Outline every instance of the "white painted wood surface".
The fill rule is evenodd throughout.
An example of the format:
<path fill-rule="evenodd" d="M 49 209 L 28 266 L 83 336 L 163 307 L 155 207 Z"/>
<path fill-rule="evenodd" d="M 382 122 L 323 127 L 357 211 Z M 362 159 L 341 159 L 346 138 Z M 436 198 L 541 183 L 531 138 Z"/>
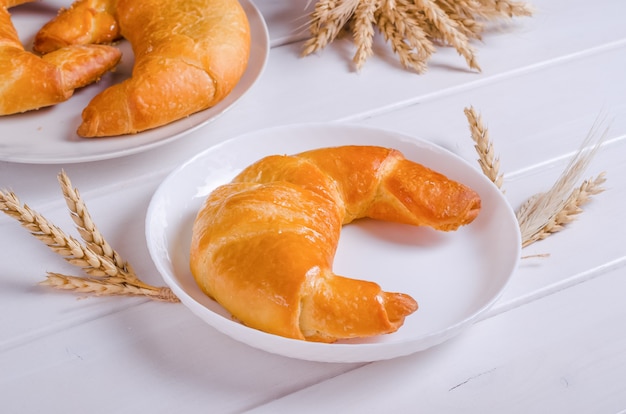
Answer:
<path fill-rule="evenodd" d="M 462 335 L 436 348 L 400 359 L 368 364 L 323 364 L 283 358 L 244 346 L 214 331 L 181 306 L 131 298 L 82 298 L 37 287 L 47 271 L 73 271 L 8 217 L 0 216 L 0 399 L 3 413 L 73 412 L 113 413 L 156 412 L 212 413 L 265 412 L 520 412 L 614 413 L 626 409 L 626 145 L 626 3 L 618 0 L 535 0 L 536 16 L 493 29 L 477 47 L 483 73 L 472 72 L 452 49 L 440 49 L 432 59 L 429 72 L 421 76 L 402 70 L 393 56 L 373 56 L 359 74 L 349 65 L 353 46 L 342 39 L 316 55 L 300 59 L 307 1 L 256 1 L 266 19 L 272 41 L 269 63 L 259 82 L 243 100 L 216 121 L 181 140 L 144 153 L 108 161 L 63 165 L 25 165 L 0 162 L 0 186 L 14 190 L 24 201 L 61 226 L 71 226 L 55 177 L 63 167 L 87 202 L 96 223 L 111 242 L 149 283 L 163 284 L 149 258 L 143 236 L 146 207 L 155 188 L 172 169 L 202 149 L 244 132 L 281 124 L 318 121 L 349 122 L 392 129 L 429 139 L 472 162 L 475 158 L 463 109 L 472 105 L 483 116 L 502 164 L 507 198 L 515 208 L 531 195 L 547 189 L 579 146 L 598 115 L 604 112 L 612 122 L 607 140 L 585 175 L 590 177 L 606 170 L 607 188 L 568 229 L 524 250 L 527 255 L 549 253 L 546 259 L 524 259 L 503 296 L 487 316 Z"/>

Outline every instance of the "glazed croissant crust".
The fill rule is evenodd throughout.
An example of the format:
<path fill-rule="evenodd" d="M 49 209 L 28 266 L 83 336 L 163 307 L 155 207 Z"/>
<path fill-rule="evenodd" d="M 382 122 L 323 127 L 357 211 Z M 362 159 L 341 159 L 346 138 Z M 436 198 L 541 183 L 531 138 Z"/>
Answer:
<path fill-rule="evenodd" d="M 60 48 L 51 53 L 40 56 L 24 49 L 7 8 L 32 0 L 0 0 L 0 115 L 16 114 L 57 104 L 65 101 L 71 97 L 76 89 L 96 81 L 105 73 L 115 67 L 121 56 L 120 51 L 112 46 L 100 45 L 73 45 Z"/>
<path fill-rule="evenodd" d="M 245 11 L 237 0 L 78 0 L 41 29 L 35 38 L 34 47 L 41 52 L 48 52 L 62 46 L 106 42 L 122 37 L 128 40 L 133 49 L 134 59 L 132 76 L 119 84 L 113 85 L 94 97 L 82 113 L 82 121 L 77 131 L 82 137 L 95 137 L 131 134 L 162 126 L 213 106 L 225 98 L 237 84 L 244 73 L 248 63 L 250 48 L 250 27 Z"/>
<path fill-rule="evenodd" d="M 194 222 L 190 258 L 191 271 L 202 290 L 225 308 L 237 319 L 247 326 L 290 338 L 325 342 L 392 333 L 403 325 L 405 317 L 417 310 L 417 302 L 408 294 L 384 292 L 377 283 L 335 275 L 332 266 L 342 226 L 362 216 L 449 231 L 473 221 L 480 209 L 480 198 L 473 190 L 417 163 L 407 160 L 399 151 L 375 146 L 346 146 L 309 151 L 293 156 L 269 156 L 248 167 L 229 183 L 214 190 L 205 201 Z"/>

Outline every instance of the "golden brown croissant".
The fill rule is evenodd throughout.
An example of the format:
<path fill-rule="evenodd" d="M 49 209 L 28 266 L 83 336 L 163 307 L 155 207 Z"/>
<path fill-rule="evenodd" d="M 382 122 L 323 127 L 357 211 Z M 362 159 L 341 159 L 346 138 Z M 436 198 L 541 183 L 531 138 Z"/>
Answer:
<path fill-rule="evenodd" d="M 2 79 L 0 86 L 0 115 L 9 115 L 56 104 L 68 100 L 76 88 L 82 87 L 95 81 L 118 63 L 121 53 L 114 47 L 102 45 L 75 46 L 63 48 L 41 57 L 25 50 L 19 39 L 7 8 L 28 1 L 6 0 L 0 3 L 0 75 Z"/>
<path fill-rule="evenodd" d="M 291 338 L 327 342 L 350 338 L 371 336 L 395 332 L 417 308 L 415 300 L 406 294 L 384 292 L 376 283 L 347 278 L 333 274 L 332 265 L 342 225 L 362 217 L 426 226 L 448 231 L 471 222 L 480 211 L 480 198 L 473 190 L 419 164 L 407 160 L 397 150 L 368 146 L 347 146 L 309 151 L 293 156 L 269 156 L 248 167 L 230 183 L 219 187 L 208 196 L 194 222 L 190 258 L 191 271 L 202 290 L 219 303 L 245 325 L 267 332 Z"/>
<path fill-rule="evenodd" d="M 43 26 L 36 34 L 33 45 L 34 50 L 41 53 L 48 53 L 63 47 L 73 45 L 102 44 L 108 44 L 120 37 L 120 28 L 114 15 L 115 5 L 115 0 L 78 0 L 72 4 L 70 8 L 62 10 L 55 18 Z"/>
<path fill-rule="evenodd" d="M 38 34 L 36 44 L 45 49 L 67 43 L 96 42 L 115 37 L 118 32 L 131 43 L 135 57 L 132 77 L 105 90 L 94 98 L 84 110 L 78 134 L 85 137 L 111 136 L 134 133 L 164 125 L 215 105 L 231 91 L 243 75 L 248 63 L 250 44 L 250 30 L 246 14 L 237 0 L 80 0 L 69 9 L 63 11 Z M 85 30 L 65 32 L 64 28 L 86 18 L 90 22 L 80 26 Z M 100 23 L 109 21 L 112 17 L 119 27 L 112 28 Z"/>

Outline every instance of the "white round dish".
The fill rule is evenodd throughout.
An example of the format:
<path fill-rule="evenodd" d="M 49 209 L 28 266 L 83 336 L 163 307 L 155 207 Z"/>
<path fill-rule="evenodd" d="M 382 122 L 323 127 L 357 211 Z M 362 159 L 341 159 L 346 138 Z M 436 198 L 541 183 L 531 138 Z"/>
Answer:
<path fill-rule="evenodd" d="M 113 84 L 118 83 L 131 75 L 133 66 L 132 51 L 128 42 L 122 40 L 118 45 L 124 55 L 115 72 L 107 74 L 98 82 L 77 90 L 69 100 L 51 107 L 19 114 L 0 117 L 0 160 L 18 163 L 43 164 L 74 163 L 109 159 L 141 152 L 179 138 L 210 122 L 234 105 L 255 83 L 265 68 L 269 53 L 269 34 L 261 13 L 250 0 L 240 0 L 250 22 L 252 43 L 248 67 L 242 78 L 232 92 L 222 101 L 213 107 L 167 125 L 132 135 L 90 139 L 81 138 L 76 133 L 82 110 L 96 94 Z M 35 35 L 41 26 L 56 15 L 59 7 L 68 6 L 62 2 L 41 3 L 37 2 L 10 9 L 14 24 L 26 49 L 29 49 Z"/>
<path fill-rule="evenodd" d="M 157 268 L 173 291 L 190 310 L 216 329 L 243 343 L 273 353 L 306 360 L 330 362 L 360 362 L 388 359 L 420 351 L 449 339 L 471 325 L 496 301 L 517 267 L 521 250 L 520 233 L 513 211 L 500 191 L 479 171 L 455 155 L 429 142 L 394 132 L 341 124 L 288 126 L 258 131 L 243 135 L 208 149 L 190 160 L 171 173 L 155 192 L 147 213 L 146 232 L 148 248 Z M 420 308 L 406 319 L 405 324 L 396 333 L 373 338 L 326 344 L 289 339 L 252 329 L 232 320 L 228 312 L 201 292 L 190 273 L 188 261 L 192 223 L 205 197 L 216 187 L 227 182 L 245 167 L 264 156 L 272 154 L 291 154 L 315 148 L 354 145 L 378 145 L 399 149 L 408 158 L 428 166 L 475 189 L 482 198 L 482 210 L 475 221 L 457 231 L 446 233 L 432 230 L 365 219 L 344 226 L 333 269 L 338 273 L 350 277 L 375 281 L 385 290 L 408 293 L 418 301 Z"/>

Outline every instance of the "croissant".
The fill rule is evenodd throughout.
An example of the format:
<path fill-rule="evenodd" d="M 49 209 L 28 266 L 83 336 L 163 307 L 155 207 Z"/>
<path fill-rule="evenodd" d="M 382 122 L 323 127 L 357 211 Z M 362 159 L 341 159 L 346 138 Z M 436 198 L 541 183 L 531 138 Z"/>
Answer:
<path fill-rule="evenodd" d="M 119 25 L 114 15 L 115 5 L 115 0 L 78 0 L 72 4 L 70 8 L 62 10 L 54 19 L 44 25 L 37 33 L 33 42 L 33 49 L 40 53 L 48 53 L 63 47 L 72 45 L 107 44 L 121 37 Z"/>
<path fill-rule="evenodd" d="M 70 46 L 62 48 L 41 57 L 24 49 L 7 8 L 30 1 L 31 0 L 0 0 L 0 75 L 2 79 L 0 86 L 0 115 L 15 114 L 57 104 L 71 98 L 75 89 L 85 86 L 97 80 L 106 72 L 112 69 L 119 62 L 121 54 L 117 48 L 104 45 Z"/>
<path fill-rule="evenodd" d="M 250 44 L 250 29 L 246 14 L 237 0 L 79 0 L 70 8 L 63 11 L 36 35 L 36 45 L 43 50 L 56 47 L 55 45 L 98 42 L 122 36 L 131 43 L 135 59 L 132 76 L 121 83 L 107 88 L 94 98 L 82 112 L 82 122 L 76 131 L 83 137 L 109 136 L 135 133 L 164 125 L 215 105 L 227 96 L 243 75 L 248 63 Z M 78 31 L 75 23 L 83 20 L 87 22 L 80 25 Z M 64 30 L 71 25 L 75 30 Z"/>
<path fill-rule="evenodd" d="M 408 160 L 397 150 L 371 146 L 347 146 L 319 149 L 292 156 L 277 155 L 266 157 L 246 168 L 228 184 L 218 187 L 207 197 L 193 224 L 190 257 L 191 272 L 201 289 L 247 326 L 289 338 L 330 343 L 338 340 L 392 333 L 401 327 L 406 317 L 417 310 L 417 302 L 408 294 L 384 292 L 377 283 L 335 275 L 332 267 L 342 225 L 362 217 L 366 217 L 450 231 L 473 221 L 480 211 L 480 197 L 473 190 L 422 165 Z"/>

